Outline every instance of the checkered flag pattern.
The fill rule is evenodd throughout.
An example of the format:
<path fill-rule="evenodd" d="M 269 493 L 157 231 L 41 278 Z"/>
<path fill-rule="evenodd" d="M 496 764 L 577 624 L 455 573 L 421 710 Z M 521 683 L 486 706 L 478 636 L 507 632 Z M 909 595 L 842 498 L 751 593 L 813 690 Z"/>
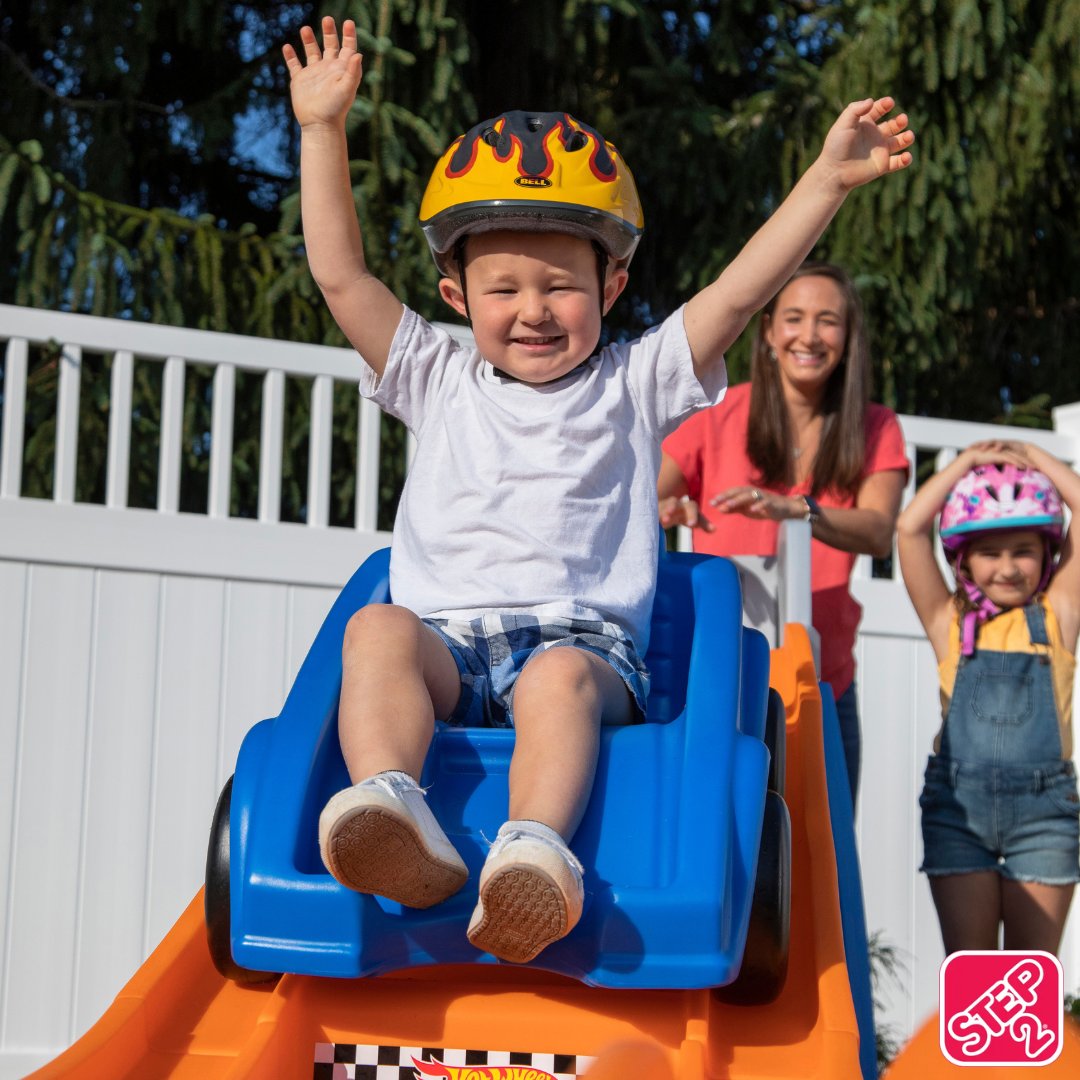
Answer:
<path fill-rule="evenodd" d="M 480 1080 L 472 1074 L 464 1072 L 465 1068 L 490 1069 L 493 1080 L 579 1080 L 596 1059 L 587 1056 L 544 1053 L 349 1044 L 316 1043 L 315 1048 L 313 1080 L 418 1080 L 428 1080 L 414 1065 L 414 1060 L 447 1066 L 445 1073 L 434 1072 L 433 1077 L 445 1076 L 449 1080 Z"/>

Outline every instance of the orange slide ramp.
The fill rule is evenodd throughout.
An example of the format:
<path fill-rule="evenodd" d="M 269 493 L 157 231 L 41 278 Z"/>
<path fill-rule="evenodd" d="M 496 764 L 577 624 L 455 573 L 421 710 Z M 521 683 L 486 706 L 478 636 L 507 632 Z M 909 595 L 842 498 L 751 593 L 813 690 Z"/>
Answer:
<path fill-rule="evenodd" d="M 38 1078 L 150 1078 L 385 1077 L 389 1071 L 333 1063 L 334 1047 L 415 1048 L 417 1056 L 445 1058 L 465 1050 L 559 1055 L 551 1070 L 447 1068 L 449 1080 L 541 1080 L 546 1075 L 693 1080 L 721 1078 L 859 1078 L 858 1029 L 846 971 L 821 734 L 821 704 L 808 640 L 802 627 L 791 626 L 783 649 L 773 652 L 771 681 L 785 702 L 787 714 L 787 800 L 792 820 L 791 944 L 788 980 L 778 1000 L 766 1006 L 724 1006 L 707 990 L 603 990 L 530 969 L 486 965 L 417 969 L 355 981 L 285 975 L 274 985 L 244 988 L 224 980 L 212 966 L 205 938 L 200 893 L 98 1023 L 68 1051 L 34 1075 Z"/>

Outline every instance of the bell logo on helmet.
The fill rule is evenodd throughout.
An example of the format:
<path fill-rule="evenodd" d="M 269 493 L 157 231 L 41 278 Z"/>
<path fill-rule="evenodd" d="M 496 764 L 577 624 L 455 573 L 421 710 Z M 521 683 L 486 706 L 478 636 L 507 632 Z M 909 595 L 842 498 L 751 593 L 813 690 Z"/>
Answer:
<path fill-rule="evenodd" d="M 539 176 L 519 176 L 514 179 L 514 183 L 519 186 L 526 187 L 537 187 L 546 188 L 551 186 L 552 182 L 545 177 Z"/>

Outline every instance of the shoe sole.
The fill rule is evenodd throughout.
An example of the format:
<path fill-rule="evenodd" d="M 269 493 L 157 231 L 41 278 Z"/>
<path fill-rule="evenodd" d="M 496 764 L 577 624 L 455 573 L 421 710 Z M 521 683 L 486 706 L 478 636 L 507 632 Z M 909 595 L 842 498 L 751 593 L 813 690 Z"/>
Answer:
<path fill-rule="evenodd" d="M 536 866 L 525 867 L 510 865 L 492 873 L 480 889 L 481 920 L 474 926 L 469 926 L 468 937 L 474 946 L 503 960 L 515 963 L 525 963 L 533 959 L 547 946 L 565 936 L 577 921 L 569 918 L 566 898 L 562 890 L 552 877 Z"/>
<path fill-rule="evenodd" d="M 325 852 L 328 870 L 340 883 L 355 891 L 379 895 L 411 908 L 427 908 L 448 898 L 465 884 L 468 874 L 464 868 L 440 859 L 427 849 L 413 826 L 386 808 L 368 806 L 344 813 L 335 821 L 328 836 Z"/>

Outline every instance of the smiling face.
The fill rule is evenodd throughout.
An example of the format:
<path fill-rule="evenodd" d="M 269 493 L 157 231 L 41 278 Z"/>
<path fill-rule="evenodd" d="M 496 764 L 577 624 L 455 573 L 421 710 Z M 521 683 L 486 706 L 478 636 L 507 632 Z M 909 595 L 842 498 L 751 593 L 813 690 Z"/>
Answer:
<path fill-rule="evenodd" d="M 786 391 L 793 388 L 813 398 L 822 393 L 830 376 L 843 359 L 847 338 L 847 314 L 845 297 L 838 283 L 826 276 L 807 275 L 792 280 L 780 293 L 764 330 L 765 341 L 775 353 L 781 379 Z"/>
<path fill-rule="evenodd" d="M 467 313 L 461 286 L 454 278 L 444 278 L 440 284 L 442 298 L 460 314 L 469 316 L 479 352 L 491 365 L 522 381 L 539 384 L 562 377 L 591 355 L 599 339 L 601 315 L 596 253 L 589 241 L 564 234 L 497 231 L 470 236 L 466 246 Z M 626 284 L 627 270 L 609 266 L 605 284 L 604 314 Z"/>
<path fill-rule="evenodd" d="M 962 564 L 972 582 L 994 603 L 1003 608 L 1023 606 L 1033 597 L 1040 583 L 1045 555 L 1043 540 L 1038 531 L 1027 529 L 991 531 L 972 539 L 967 548 Z"/>

